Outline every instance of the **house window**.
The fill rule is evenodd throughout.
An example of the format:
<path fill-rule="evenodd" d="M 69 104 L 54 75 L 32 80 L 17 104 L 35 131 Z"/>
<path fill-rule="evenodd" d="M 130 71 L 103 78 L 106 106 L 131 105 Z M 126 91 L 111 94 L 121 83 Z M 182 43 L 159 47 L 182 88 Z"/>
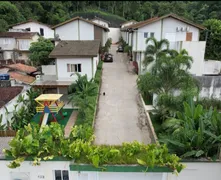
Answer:
<path fill-rule="evenodd" d="M 29 50 L 30 46 L 30 41 L 28 40 L 19 40 L 19 49 L 22 50 Z"/>
<path fill-rule="evenodd" d="M 30 28 L 26 28 L 26 31 L 30 31 Z"/>
<path fill-rule="evenodd" d="M 69 180 L 69 175 L 67 170 L 56 170 L 54 171 L 55 179 L 56 180 Z"/>
<path fill-rule="evenodd" d="M 144 38 L 148 38 L 148 33 L 146 31 L 144 34 Z"/>
<path fill-rule="evenodd" d="M 44 36 L 44 29 L 42 28 L 40 28 L 40 35 L 43 36 Z"/>
<path fill-rule="evenodd" d="M 67 64 L 67 72 L 81 72 L 81 64 Z"/>
<path fill-rule="evenodd" d="M 154 37 L 154 32 L 151 32 L 150 35 L 150 37 Z"/>

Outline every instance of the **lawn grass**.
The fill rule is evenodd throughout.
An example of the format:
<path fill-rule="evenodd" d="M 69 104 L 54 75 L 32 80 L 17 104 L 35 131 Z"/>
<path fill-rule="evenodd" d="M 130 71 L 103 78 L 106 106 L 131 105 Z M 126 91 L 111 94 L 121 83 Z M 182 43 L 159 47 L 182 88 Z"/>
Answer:
<path fill-rule="evenodd" d="M 67 114 L 64 118 L 63 120 L 60 114 L 58 114 L 56 116 L 56 120 L 57 118 L 58 123 L 65 127 L 73 111 L 73 109 L 63 109 L 61 110 L 63 114 L 64 113 L 66 112 Z M 41 114 L 42 113 L 39 113 L 37 114 L 33 117 L 32 122 L 38 123 L 40 122 Z M 51 114 L 49 115 L 49 119 L 47 123 L 48 125 L 50 122 L 51 120 L 52 122 L 53 118 Z"/>

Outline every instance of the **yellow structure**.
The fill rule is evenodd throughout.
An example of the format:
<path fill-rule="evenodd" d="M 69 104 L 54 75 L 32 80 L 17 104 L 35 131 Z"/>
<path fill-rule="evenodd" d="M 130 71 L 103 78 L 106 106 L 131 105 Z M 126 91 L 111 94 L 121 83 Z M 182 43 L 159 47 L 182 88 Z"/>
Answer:
<path fill-rule="evenodd" d="M 62 107 L 63 109 L 64 104 L 63 102 L 59 100 L 63 95 L 64 94 L 42 94 L 39 96 L 34 100 L 38 103 L 38 107 L 37 105 L 36 110 L 39 114 L 39 112 L 43 112 L 45 111 L 45 107 L 46 105 L 49 109 L 51 113 L 57 113 L 59 112 Z"/>
<path fill-rule="evenodd" d="M 36 108 L 37 113 L 42 113 L 41 119 L 40 123 L 42 123 L 42 121 L 45 114 L 47 118 L 46 118 L 44 123 L 46 123 L 49 113 L 50 115 L 51 113 L 54 119 L 54 122 L 57 122 L 55 115 L 56 114 L 60 113 L 61 116 L 63 117 L 63 116 L 60 110 L 63 108 L 64 104 L 64 102 L 60 101 L 60 98 L 64 95 L 62 94 L 42 94 L 35 99 L 35 100 L 38 104 Z"/>

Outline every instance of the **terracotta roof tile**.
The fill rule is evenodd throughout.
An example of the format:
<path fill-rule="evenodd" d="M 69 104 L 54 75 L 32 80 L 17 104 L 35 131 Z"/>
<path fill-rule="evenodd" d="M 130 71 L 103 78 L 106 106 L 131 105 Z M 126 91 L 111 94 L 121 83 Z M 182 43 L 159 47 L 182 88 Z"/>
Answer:
<path fill-rule="evenodd" d="M 77 20 L 81 20 L 89 23 L 104 29 L 104 30 L 109 31 L 109 29 L 108 28 L 103 26 L 96 23 L 82 18 L 78 16 L 76 17 L 75 17 L 69 20 L 63 22 L 59 24 L 52 27 L 52 29 L 54 29 L 61 26 L 73 21 Z"/>
<path fill-rule="evenodd" d="M 37 68 L 36 68 L 32 66 L 25 65 L 20 63 L 15 64 L 7 65 L 8 68 L 16 70 L 30 74 L 31 73 L 37 71 Z"/>
<path fill-rule="evenodd" d="M 1 94 L 0 92 L 0 108 L 2 107 L 10 101 L 20 93 L 21 93 L 21 92 L 23 88 L 22 86 L 14 86 L 12 87 L 1 87 L 0 90 Z"/>
<path fill-rule="evenodd" d="M 10 78 L 12 78 L 18 81 L 20 81 L 26 84 L 30 84 L 35 81 L 35 78 L 31 76 L 27 75 L 25 75 L 15 72 L 9 72 L 10 76 Z"/>
<path fill-rule="evenodd" d="M 35 35 L 39 33 L 35 32 L 0 32 L 0 37 L 16 38 L 19 39 L 30 39 Z"/>

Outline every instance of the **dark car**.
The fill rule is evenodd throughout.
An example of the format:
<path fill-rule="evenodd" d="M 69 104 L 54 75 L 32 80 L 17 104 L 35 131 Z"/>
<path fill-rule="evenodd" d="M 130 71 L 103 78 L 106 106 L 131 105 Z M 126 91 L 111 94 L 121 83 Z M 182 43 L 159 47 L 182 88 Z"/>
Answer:
<path fill-rule="evenodd" d="M 121 46 L 118 46 L 117 52 L 123 52 L 124 50 L 123 51 L 123 46 L 119 45 Z"/>
<path fill-rule="evenodd" d="M 103 61 L 106 62 L 113 62 L 113 55 L 108 53 L 109 54 L 105 54 L 104 59 Z"/>

